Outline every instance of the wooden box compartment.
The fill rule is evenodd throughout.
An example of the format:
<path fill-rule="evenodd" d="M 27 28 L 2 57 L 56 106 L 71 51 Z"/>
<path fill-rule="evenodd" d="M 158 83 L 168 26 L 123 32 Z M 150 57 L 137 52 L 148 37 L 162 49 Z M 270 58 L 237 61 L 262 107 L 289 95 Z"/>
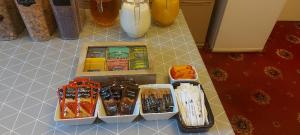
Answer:
<path fill-rule="evenodd" d="M 84 43 L 81 49 L 80 54 L 76 75 L 78 77 L 87 77 L 91 79 L 92 80 L 100 82 L 105 84 L 115 80 L 129 80 L 133 79 L 138 84 L 152 84 L 156 83 L 156 74 L 150 69 L 154 69 L 150 66 L 152 66 L 151 62 L 149 58 L 149 53 L 146 44 L 141 42 L 86 42 L 88 43 Z M 110 47 L 129 47 L 127 48 L 136 47 L 145 47 L 147 52 L 148 63 L 148 67 L 147 69 L 143 69 L 131 70 L 130 68 L 127 70 L 109 71 L 105 70 L 103 71 L 87 72 L 85 69 L 85 64 L 87 57 L 88 49 L 91 48 L 107 48 Z M 108 55 L 106 50 L 106 56 Z"/>

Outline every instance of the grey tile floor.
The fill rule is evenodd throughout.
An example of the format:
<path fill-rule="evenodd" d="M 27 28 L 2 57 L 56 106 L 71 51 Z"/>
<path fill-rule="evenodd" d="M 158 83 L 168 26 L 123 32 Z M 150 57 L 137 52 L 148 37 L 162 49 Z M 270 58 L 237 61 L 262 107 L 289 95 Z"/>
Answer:
<path fill-rule="evenodd" d="M 111 124 L 99 123 L 91 125 L 73 126 L 68 126 L 55 122 L 53 118 L 57 100 L 55 92 L 56 88 L 66 83 L 74 77 L 78 59 L 78 53 L 82 43 L 90 40 L 101 41 L 135 41 L 127 36 L 121 29 L 119 24 L 109 28 L 103 28 L 95 26 L 92 22 L 88 16 L 86 24 L 78 40 L 73 40 L 69 41 L 60 39 L 55 35 L 52 40 L 45 42 L 32 42 L 26 32 L 21 35 L 19 39 L 12 41 L 0 41 L 0 134 L 7 135 L 13 134 L 22 135 L 75 135 L 93 135 L 97 134 L 102 135 L 131 135 L 135 134 L 148 135 L 174 135 L 183 134 L 179 130 L 175 119 L 159 121 L 148 121 L 142 120 L 131 123 L 123 123 Z M 145 37 L 137 40 L 145 42 L 149 45 L 150 58 L 155 64 L 154 70 L 157 74 L 157 83 L 168 83 L 167 75 L 169 66 L 176 64 L 191 64 L 197 68 L 200 80 L 203 85 L 213 111 L 215 118 L 215 125 L 207 132 L 201 134 L 213 135 L 234 134 L 226 115 L 211 81 L 184 19 L 182 12 L 172 26 L 165 28 L 161 28 L 153 25 Z"/>

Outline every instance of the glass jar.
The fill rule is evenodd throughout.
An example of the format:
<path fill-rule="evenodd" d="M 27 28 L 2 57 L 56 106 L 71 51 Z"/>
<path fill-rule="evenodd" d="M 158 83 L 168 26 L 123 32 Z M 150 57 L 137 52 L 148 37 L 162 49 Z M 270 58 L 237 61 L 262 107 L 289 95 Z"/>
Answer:
<path fill-rule="evenodd" d="M 176 18 L 179 12 L 179 0 L 152 0 L 151 11 L 152 16 L 155 23 L 161 26 L 168 26 L 172 24 Z"/>
<path fill-rule="evenodd" d="M 149 2 L 148 0 L 124 0 L 121 7 L 120 14 L 120 20 L 121 26 L 126 33 L 131 37 L 136 38 L 144 36 L 146 32 L 147 32 L 151 25 L 151 15 L 150 11 Z"/>
<path fill-rule="evenodd" d="M 118 17 L 120 5 L 120 0 L 91 0 L 90 3 L 90 5 L 91 13 L 96 23 L 102 26 L 109 26 L 113 25 L 117 17 Z"/>

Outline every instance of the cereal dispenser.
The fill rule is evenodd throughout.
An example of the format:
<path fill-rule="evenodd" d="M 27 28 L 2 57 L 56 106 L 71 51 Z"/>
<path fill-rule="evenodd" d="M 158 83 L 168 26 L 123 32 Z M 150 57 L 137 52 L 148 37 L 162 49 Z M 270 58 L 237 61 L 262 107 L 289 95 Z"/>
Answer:
<path fill-rule="evenodd" d="M 79 9 L 78 1 L 76 0 L 50 0 L 54 13 L 59 30 L 60 34 L 60 37 L 64 39 L 77 39 L 81 30 L 81 26 L 83 22 L 84 24 L 84 17 L 81 17 L 79 13 L 83 11 Z"/>
<path fill-rule="evenodd" d="M 50 39 L 52 34 L 55 30 L 56 24 L 52 11 L 52 9 L 48 0 L 15 0 L 17 6 L 25 24 L 28 31 L 31 37 L 34 41 L 45 41 Z"/>
<path fill-rule="evenodd" d="M 11 40 L 16 39 L 19 34 L 23 31 L 25 27 L 20 15 L 14 2 L 15 1 L 9 0 L 0 0 L 0 40 Z"/>

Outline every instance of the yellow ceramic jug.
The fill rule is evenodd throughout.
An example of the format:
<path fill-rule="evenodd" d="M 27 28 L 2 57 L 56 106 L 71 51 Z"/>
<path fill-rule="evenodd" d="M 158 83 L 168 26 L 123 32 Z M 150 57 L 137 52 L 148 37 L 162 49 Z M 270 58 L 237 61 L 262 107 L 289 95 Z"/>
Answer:
<path fill-rule="evenodd" d="M 172 24 L 176 18 L 179 12 L 179 0 L 152 0 L 151 12 L 154 21 L 159 25 L 163 26 L 167 26 Z"/>

